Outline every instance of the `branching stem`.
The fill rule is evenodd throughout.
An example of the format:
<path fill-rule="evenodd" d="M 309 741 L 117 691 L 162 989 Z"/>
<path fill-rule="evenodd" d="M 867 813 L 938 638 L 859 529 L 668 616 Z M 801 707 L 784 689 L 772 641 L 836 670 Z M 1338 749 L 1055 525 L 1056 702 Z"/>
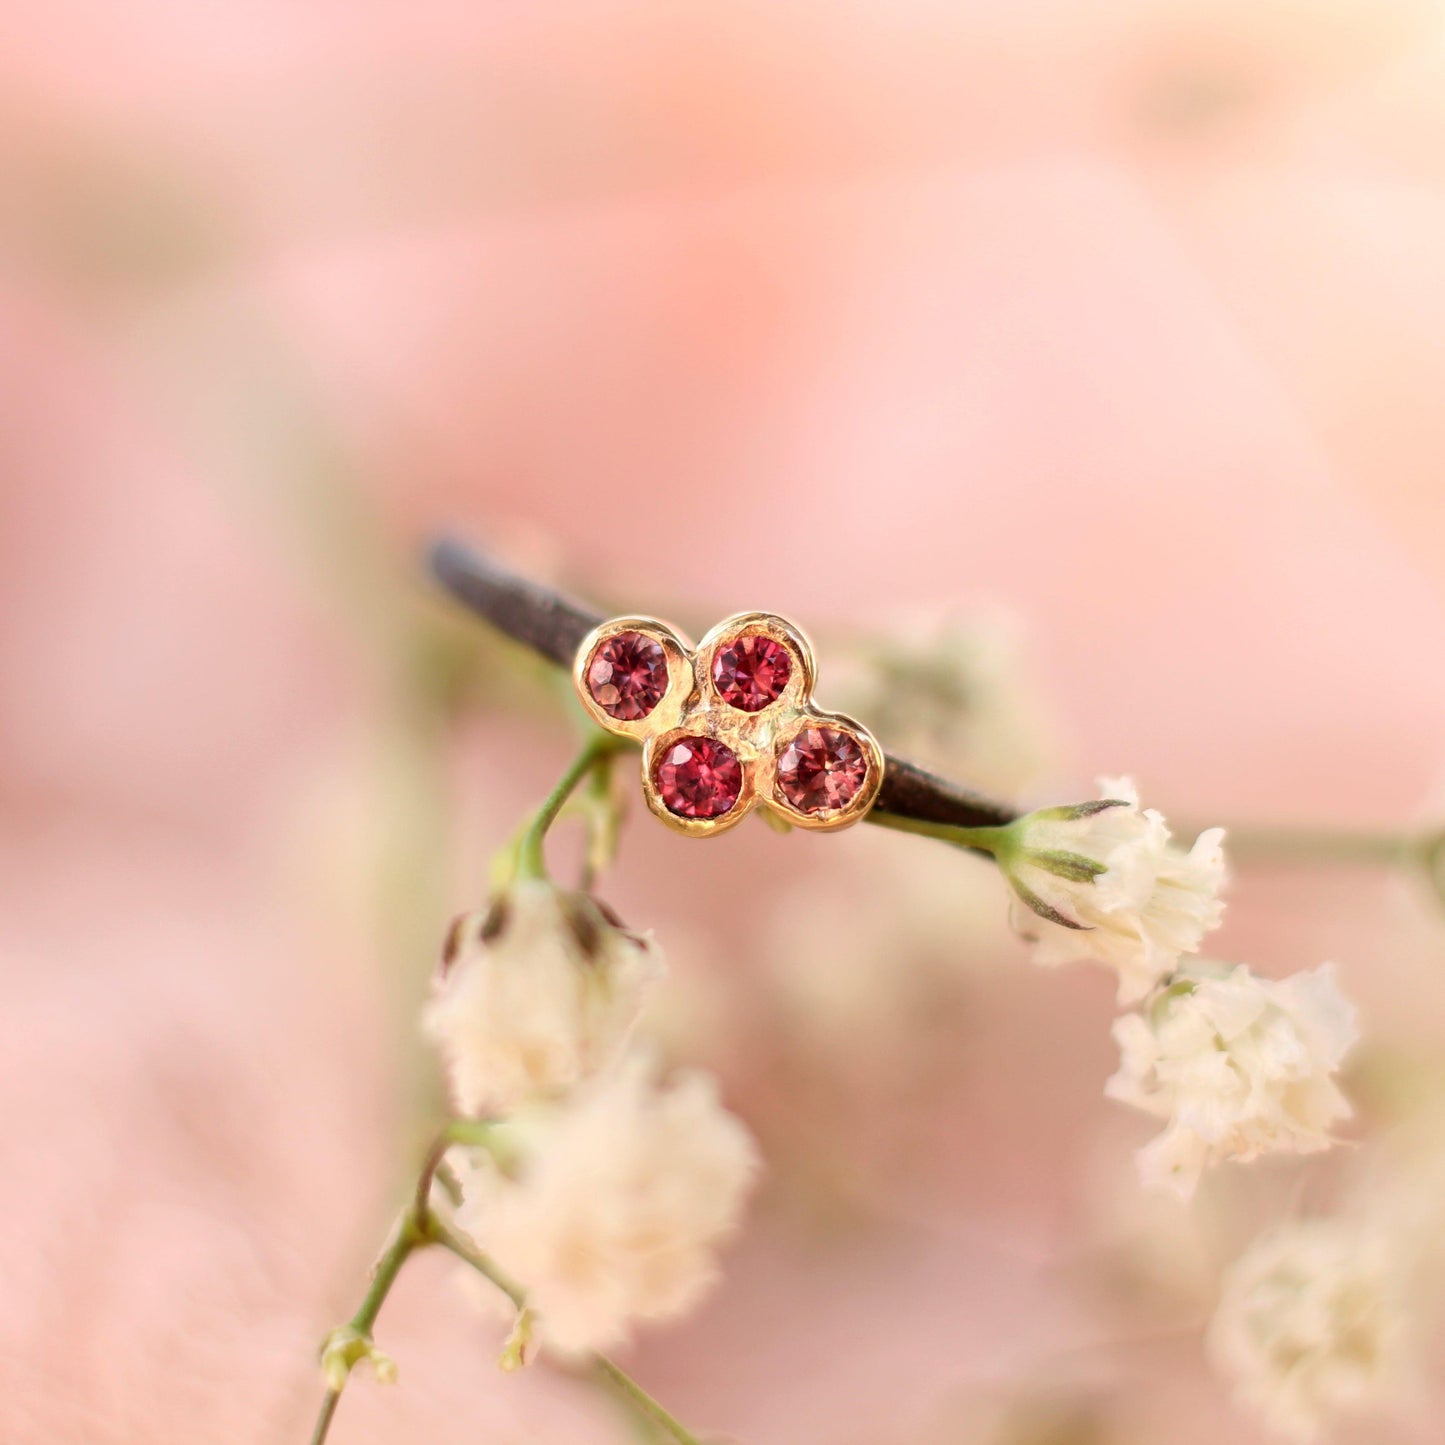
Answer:
<path fill-rule="evenodd" d="M 370 1284 L 362 1303 L 343 1329 L 368 1343 L 380 1311 L 407 1260 L 418 1250 L 434 1245 L 445 1249 L 494 1285 L 520 1313 L 527 1305 L 523 1289 L 430 1206 L 430 1187 L 445 1153 L 460 1133 L 470 1143 L 473 1137 L 463 1128 L 470 1121 L 457 1121 L 440 1132 L 424 1161 L 411 1204 L 398 1220 L 387 1245 L 374 1268 Z M 612 1360 L 596 1355 L 587 1371 L 652 1428 L 659 1428 L 677 1445 L 701 1445 L 701 1441 Z M 324 1395 L 311 1438 L 311 1445 L 324 1445 L 339 1404 L 341 1389 L 330 1385 Z"/>
<path fill-rule="evenodd" d="M 398 1218 L 387 1244 L 373 1269 L 371 1280 L 361 1304 L 346 1325 L 328 1337 L 328 1349 L 338 1336 L 352 1336 L 349 1345 L 343 1347 L 345 1360 L 344 1373 L 339 1381 L 329 1381 L 311 1438 L 311 1445 L 321 1445 L 326 1440 L 339 1403 L 340 1395 L 354 1362 L 371 1352 L 371 1334 L 380 1311 L 403 1266 L 413 1253 L 431 1241 L 411 1207 Z M 428 1189 L 436 1164 L 429 1163 L 423 1170 Z"/>
<path fill-rule="evenodd" d="M 547 876 L 545 861 L 545 837 L 566 804 L 581 783 L 619 751 L 629 745 L 626 741 L 598 732 L 590 738 L 542 804 L 521 835 L 516 846 L 517 875 L 524 878 L 543 878 Z"/>

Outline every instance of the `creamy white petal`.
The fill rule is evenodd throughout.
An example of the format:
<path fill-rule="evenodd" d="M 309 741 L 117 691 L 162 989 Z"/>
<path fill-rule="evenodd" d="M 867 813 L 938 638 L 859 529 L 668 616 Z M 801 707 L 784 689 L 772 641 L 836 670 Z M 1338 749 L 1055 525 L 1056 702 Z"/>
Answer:
<path fill-rule="evenodd" d="M 503 893 L 488 912 L 466 915 L 453 926 L 450 964 L 423 1016 L 424 1028 L 441 1050 L 456 1106 L 466 1114 L 506 1113 L 531 1099 L 553 1096 L 612 1064 L 624 1050 L 649 987 L 663 972 L 662 954 L 651 939 L 620 928 L 593 898 L 541 881 L 526 881 Z"/>
<path fill-rule="evenodd" d="M 1334 1075 L 1354 1038 L 1353 1012 L 1328 967 L 1278 982 L 1258 978 L 1241 966 L 1225 971 L 1203 961 L 1185 965 L 1170 986 L 1159 991 L 1140 1012 L 1117 1019 L 1112 1032 L 1120 1050 L 1120 1068 L 1106 1085 L 1106 1095 L 1168 1122 L 1166 1132 L 1140 1156 L 1140 1169 L 1148 1179 L 1188 1193 L 1198 1179 L 1197 1158 L 1205 1165 L 1229 1159 L 1248 1160 L 1270 1152 L 1314 1153 L 1331 1146 L 1333 1128 L 1351 1113 Z"/>
<path fill-rule="evenodd" d="M 716 1247 L 734 1231 L 758 1167 L 756 1148 L 744 1127 L 720 1105 L 712 1079 L 699 1074 L 682 1075 L 666 1088 L 654 1084 L 648 1063 L 635 1057 L 557 1106 L 524 1112 L 507 1134 L 519 1160 L 507 1175 L 484 1163 L 466 1176 L 458 1223 L 525 1289 L 546 1345 L 568 1356 L 612 1347 L 626 1340 L 636 1322 L 670 1319 L 692 1307 L 716 1278 Z"/>
<path fill-rule="evenodd" d="M 1116 969 L 1120 1002 L 1136 1002 L 1175 968 L 1181 956 L 1197 952 L 1204 936 L 1221 922 L 1222 908 L 1218 895 L 1224 879 L 1223 830 L 1212 829 L 1202 833 L 1188 852 L 1174 845 L 1162 816 L 1153 810 L 1140 810 L 1134 786 L 1125 779 L 1100 779 L 1101 798 L 1119 801 L 1098 811 L 1043 809 L 1016 824 L 1018 846 L 999 859 L 1021 901 L 1014 911 L 1015 924 L 1033 941 L 1035 961 L 1048 967 L 1091 958 Z"/>

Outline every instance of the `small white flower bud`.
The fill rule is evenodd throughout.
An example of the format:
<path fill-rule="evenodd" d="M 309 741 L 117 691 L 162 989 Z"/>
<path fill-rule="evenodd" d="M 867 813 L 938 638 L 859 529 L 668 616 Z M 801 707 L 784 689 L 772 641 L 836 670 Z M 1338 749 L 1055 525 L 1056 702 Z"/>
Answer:
<path fill-rule="evenodd" d="M 486 912 L 463 915 L 451 927 L 443 957 L 443 976 L 424 1016 L 424 1026 L 443 1054 L 457 1107 L 467 1115 L 504 1114 L 531 1100 L 554 1096 L 614 1063 L 627 1043 L 647 989 L 663 970 L 661 952 L 650 937 L 631 933 L 591 895 L 560 888 L 545 880 L 522 880 L 499 895 Z"/>
<path fill-rule="evenodd" d="M 1204 831 L 1187 853 L 1170 842 L 1170 832 L 1158 811 L 1140 809 L 1134 787 L 1127 779 L 1102 779 L 1100 800 L 1040 810 L 1011 825 L 1011 842 L 998 851 L 998 861 L 1019 900 L 1015 924 L 1033 940 L 1035 961 L 1048 966 L 1093 958 L 1117 970 L 1119 1002 L 1135 1002 L 1176 968 L 1181 955 L 1197 952 L 1204 935 L 1220 923 L 1223 909 L 1217 895 L 1225 877 L 1221 828 Z"/>

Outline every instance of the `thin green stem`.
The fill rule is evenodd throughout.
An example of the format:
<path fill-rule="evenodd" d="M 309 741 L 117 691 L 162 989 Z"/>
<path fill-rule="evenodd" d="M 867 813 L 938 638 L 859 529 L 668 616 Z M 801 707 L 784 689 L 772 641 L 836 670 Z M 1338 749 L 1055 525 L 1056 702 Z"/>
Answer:
<path fill-rule="evenodd" d="M 444 1126 L 425 1155 L 409 1207 L 401 1214 L 373 1271 L 369 1286 L 357 1311 L 340 1331 L 332 1331 L 329 1342 L 339 1336 L 347 1373 L 358 1360 L 370 1356 L 374 1364 L 384 1363 L 371 1344 L 371 1334 L 381 1309 L 407 1260 L 418 1250 L 435 1244 L 445 1249 L 493 1284 L 520 1313 L 526 1308 L 525 1290 L 431 1207 L 431 1184 L 443 1168 L 446 1151 L 452 1143 L 483 1144 L 489 1142 L 490 1126 L 482 1121 L 454 1120 Z M 699 1440 L 641 1386 L 612 1361 L 600 1355 L 592 1359 L 591 1374 L 610 1389 L 647 1427 L 660 1430 L 677 1445 L 700 1445 Z M 311 1437 L 311 1445 L 325 1445 L 346 1379 L 326 1389 Z"/>
<path fill-rule="evenodd" d="M 453 1144 L 472 1147 L 490 1147 L 496 1132 L 496 1124 L 487 1120 L 457 1118 L 450 1120 L 441 1128 L 437 1144 L 444 1151 Z"/>
<path fill-rule="evenodd" d="M 373 1270 L 370 1283 L 361 1304 L 344 1328 L 369 1342 L 378 1315 L 402 1268 L 413 1252 L 431 1242 L 427 1234 L 420 1226 L 409 1208 L 398 1219 L 387 1245 Z M 327 1388 L 312 1436 L 312 1445 L 323 1445 L 338 1407 L 341 1389 Z M 347 1372 L 357 1357 L 346 1354 Z"/>
<path fill-rule="evenodd" d="M 1437 826 L 1426 832 L 1380 832 L 1332 828 L 1243 826 L 1228 828 L 1226 843 L 1232 856 L 1245 862 L 1277 862 L 1313 866 L 1394 867 L 1417 871 L 1440 904 L 1445 905 L 1445 834 Z"/>
<path fill-rule="evenodd" d="M 641 1419 L 653 1428 L 659 1428 L 678 1445 L 701 1445 L 700 1441 L 658 1401 L 610 1359 L 598 1354 L 592 1361 L 592 1373 L 611 1390 Z M 435 1219 L 431 1230 L 433 1240 L 472 1268 L 503 1292 L 519 1312 L 526 1307 L 525 1292 L 490 1259 L 444 1222 Z"/>
<path fill-rule="evenodd" d="M 311 1437 L 310 1445 L 324 1445 L 327 1436 L 340 1399 L 340 1391 L 327 1390 Z"/>
<path fill-rule="evenodd" d="M 418 1175 L 413 1201 L 412 1216 L 419 1228 L 425 1231 L 429 1225 L 432 1217 L 431 1208 L 431 1195 L 432 1185 L 442 1165 L 444 1157 L 452 1142 L 444 1131 L 429 1147 Z"/>
<path fill-rule="evenodd" d="M 609 865 L 617 850 L 620 816 L 614 793 L 614 761 L 617 754 L 615 750 L 607 753 L 596 761 L 588 781 L 586 799 L 586 816 L 587 836 L 580 881 L 581 890 L 588 893 L 592 890 L 601 871 Z"/>
<path fill-rule="evenodd" d="M 516 847 L 517 874 L 525 878 L 546 878 L 544 839 L 568 800 L 582 782 L 602 761 L 618 751 L 625 743 L 608 735 L 599 733 L 590 739 L 544 801 L 523 832 Z"/>
<path fill-rule="evenodd" d="M 352 1327 L 369 1334 L 384 1302 L 401 1270 L 412 1253 L 428 1241 L 409 1210 L 399 1219 L 391 1241 L 375 1268 L 370 1285 L 361 1305 L 350 1322 Z"/>
<path fill-rule="evenodd" d="M 867 815 L 868 821 L 885 828 L 940 840 L 957 846 L 994 855 L 1006 848 L 1010 839 L 1009 826 L 986 826 L 974 828 L 901 816 L 893 813 L 874 811 Z"/>
<path fill-rule="evenodd" d="M 468 1240 L 442 1221 L 436 1220 L 433 1226 L 433 1238 L 436 1243 L 464 1262 L 498 1288 L 519 1311 L 526 1306 L 525 1294 L 521 1287 L 507 1277 L 492 1260 L 477 1250 Z"/>
<path fill-rule="evenodd" d="M 376 1265 L 365 1298 L 345 1328 L 369 1340 L 378 1315 L 403 1266 L 415 1251 L 433 1245 L 440 1246 L 468 1265 L 500 1290 L 520 1313 L 526 1306 L 525 1291 L 472 1243 L 430 1209 L 429 1197 L 424 1210 L 416 1203 L 399 1218 L 387 1246 Z M 662 1430 L 676 1445 L 701 1445 L 700 1441 L 659 1402 L 611 1360 L 597 1355 L 592 1361 L 592 1373 L 649 1427 Z M 324 1445 L 340 1401 L 341 1389 L 327 1388 L 311 1437 L 311 1445 Z M 444 1131 L 426 1157 L 416 1191 L 417 1200 L 430 1193 L 430 1182 L 441 1162 L 450 1130 Z"/>
<path fill-rule="evenodd" d="M 1229 851 L 1235 858 L 1266 861 L 1276 860 L 1312 864 L 1370 864 L 1391 865 L 1415 861 L 1421 856 L 1423 840 L 1418 835 L 1396 832 L 1377 832 L 1321 827 L 1247 825 L 1229 827 L 1225 836 Z"/>
<path fill-rule="evenodd" d="M 654 1427 L 658 1427 L 678 1445 L 702 1445 L 697 1437 L 684 1426 L 637 1382 L 607 1357 L 598 1355 L 595 1359 L 594 1371 L 598 1378 L 611 1388 L 628 1407 Z"/>

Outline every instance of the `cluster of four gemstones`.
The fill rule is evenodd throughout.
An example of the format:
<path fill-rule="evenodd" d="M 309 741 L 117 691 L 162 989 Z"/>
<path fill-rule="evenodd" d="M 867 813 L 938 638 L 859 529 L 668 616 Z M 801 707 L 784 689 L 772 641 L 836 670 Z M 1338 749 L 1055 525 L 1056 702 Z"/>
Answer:
<path fill-rule="evenodd" d="M 643 793 L 653 813 L 681 832 L 703 836 L 734 825 L 757 805 L 800 827 L 823 829 L 843 827 L 866 814 L 882 781 L 883 757 L 871 733 L 849 717 L 816 709 L 811 701 L 816 669 L 810 644 L 796 627 L 772 613 L 746 613 L 730 618 L 710 631 L 695 649 L 665 623 L 640 617 L 614 619 L 594 630 L 579 648 L 574 679 L 584 707 L 602 728 L 643 742 Z"/>

